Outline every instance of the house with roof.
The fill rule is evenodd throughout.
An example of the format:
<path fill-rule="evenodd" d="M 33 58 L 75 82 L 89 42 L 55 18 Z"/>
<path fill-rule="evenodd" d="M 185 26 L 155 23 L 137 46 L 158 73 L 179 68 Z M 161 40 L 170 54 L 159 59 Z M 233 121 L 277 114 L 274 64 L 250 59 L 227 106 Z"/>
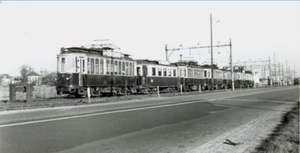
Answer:
<path fill-rule="evenodd" d="M 12 79 L 10 75 L 6 74 L 2 74 L 1 76 L 0 74 L 0 80 L 1 78 L 0 82 L 1 80 L 0 84 L 1 83 L 0 85 L 3 86 L 8 86 L 12 81 Z"/>
<path fill-rule="evenodd" d="M 12 82 L 10 83 L 15 84 L 20 84 L 22 82 L 22 78 L 19 76 L 12 76 L 11 79 L 12 77 Z"/>
<path fill-rule="evenodd" d="M 37 84 L 39 84 L 41 77 L 40 75 L 33 71 L 29 73 L 28 73 L 27 77 L 28 79 L 28 83 L 37 82 Z"/>

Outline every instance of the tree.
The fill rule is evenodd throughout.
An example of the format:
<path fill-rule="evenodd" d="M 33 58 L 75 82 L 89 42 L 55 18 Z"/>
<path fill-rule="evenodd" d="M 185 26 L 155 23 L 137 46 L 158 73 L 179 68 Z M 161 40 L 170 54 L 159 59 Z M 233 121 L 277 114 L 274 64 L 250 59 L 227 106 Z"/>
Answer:
<path fill-rule="evenodd" d="M 23 85 L 27 84 L 28 80 L 28 76 L 27 78 L 28 73 L 32 72 L 33 70 L 34 72 L 34 68 L 30 66 L 27 65 L 29 64 L 25 64 L 20 67 L 21 78 L 22 76 L 21 84 Z"/>
<path fill-rule="evenodd" d="M 51 73 L 42 77 L 42 79 L 41 84 L 44 85 L 55 86 L 56 82 L 57 73 L 55 72 L 51 72 Z"/>

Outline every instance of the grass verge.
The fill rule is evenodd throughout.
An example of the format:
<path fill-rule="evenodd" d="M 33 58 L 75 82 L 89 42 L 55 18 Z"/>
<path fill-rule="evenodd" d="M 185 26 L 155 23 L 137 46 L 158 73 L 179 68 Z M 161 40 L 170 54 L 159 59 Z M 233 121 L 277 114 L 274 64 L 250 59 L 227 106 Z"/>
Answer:
<path fill-rule="evenodd" d="M 254 152 L 257 153 L 299 153 L 299 104 L 299 100 L 294 107 L 282 117 L 280 124 L 274 129 L 267 139 L 263 140 L 261 144 L 257 147 L 256 147 Z"/>

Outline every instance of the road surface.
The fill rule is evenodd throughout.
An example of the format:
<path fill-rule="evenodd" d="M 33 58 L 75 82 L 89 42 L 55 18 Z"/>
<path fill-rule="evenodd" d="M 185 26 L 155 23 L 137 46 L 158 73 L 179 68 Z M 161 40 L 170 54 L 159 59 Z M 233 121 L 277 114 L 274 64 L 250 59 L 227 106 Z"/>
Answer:
<path fill-rule="evenodd" d="M 18 153 L 23 152 L 33 153 L 62 152 L 126 152 L 130 153 L 137 152 L 204 152 L 209 150 L 209 146 L 215 145 L 222 138 L 231 136 L 237 133 L 239 138 L 234 141 L 242 140 L 248 133 L 244 130 L 250 127 L 258 133 L 272 128 L 276 123 L 269 124 L 270 114 L 277 118 L 297 101 L 299 100 L 299 87 L 275 87 L 277 88 L 253 89 L 253 90 L 185 96 L 169 98 L 160 98 L 135 102 L 126 102 L 130 107 L 125 107 L 119 108 L 116 102 L 112 107 L 108 104 L 104 107 L 117 108 L 110 111 L 109 109 L 83 113 L 79 111 L 85 109 L 92 110 L 92 108 L 76 107 L 77 108 L 69 107 L 64 109 L 7 113 L 0 114 L 0 118 L 2 121 L 0 125 L 0 152 Z M 93 109 L 100 107 L 104 108 L 100 104 L 93 106 Z M 66 112 L 74 112 L 67 115 Z"/>

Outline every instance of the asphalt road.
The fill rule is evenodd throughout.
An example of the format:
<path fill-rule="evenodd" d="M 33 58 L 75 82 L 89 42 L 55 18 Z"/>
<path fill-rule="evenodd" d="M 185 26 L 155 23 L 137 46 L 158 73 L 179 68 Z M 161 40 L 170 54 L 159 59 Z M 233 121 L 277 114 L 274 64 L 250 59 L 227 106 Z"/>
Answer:
<path fill-rule="evenodd" d="M 299 100 L 299 87 L 287 87 L 271 89 L 260 89 L 236 92 L 209 94 L 205 96 L 190 96 L 174 98 L 172 100 L 162 99 L 169 102 L 164 105 L 141 107 L 130 109 L 119 109 L 112 111 L 108 111 L 88 113 L 84 115 L 77 115 L 49 118 L 19 121 L 11 121 L 0 125 L 0 152 L 6 153 L 17 153 L 26 152 L 30 153 L 65 152 L 185 152 L 187 148 L 194 148 L 219 135 L 233 128 L 237 127 L 263 115 L 269 111 L 276 111 L 279 105 L 293 103 Z M 17 114 L 6 114 L 6 116 L 13 116 Z M 172 101 L 177 101 L 173 105 Z M 31 112 L 26 112 L 28 116 Z M 51 113 L 59 113 L 54 111 Z M 147 101 L 142 102 L 147 104 Z M 178 101 L 185 101 L 181 103 Z"/>

